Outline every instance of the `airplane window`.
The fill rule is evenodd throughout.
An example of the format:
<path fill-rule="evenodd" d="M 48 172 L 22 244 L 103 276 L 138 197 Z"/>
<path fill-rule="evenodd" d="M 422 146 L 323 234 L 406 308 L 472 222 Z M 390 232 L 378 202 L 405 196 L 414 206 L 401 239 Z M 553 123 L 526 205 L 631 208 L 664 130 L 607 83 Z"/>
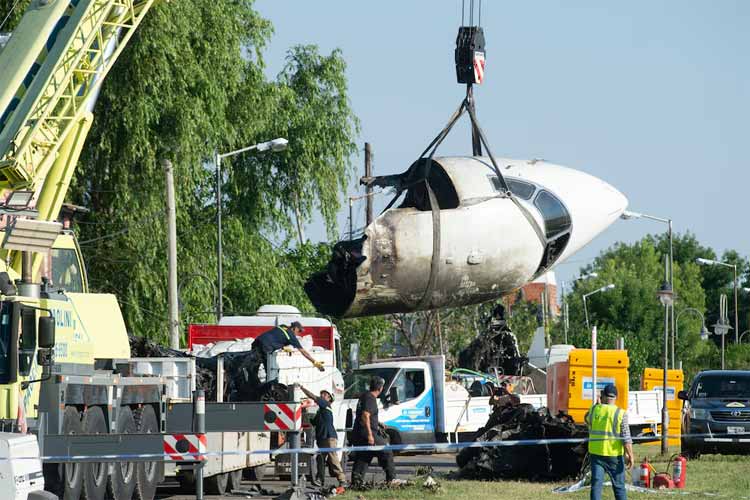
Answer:
<path fill-rule="evenodd" d="M 535 206 L 539 209 L 545 221 L 546 235 L 548 239 L 567 231 L 571 225 L 570 215 L 560 201 L 547 191 L 543 190 L 539 192 L 534 201 Z"/>
<path fill-rule="evenodd" d="M 525 200 L 530 200 L 537 188 L 532 184 L 516 179 L 505 177 L 506 182 L 511 192 L 516 196 Z M 497 176 L 489 176 L 495 190 L 499 192 L 503 189 Z"/>

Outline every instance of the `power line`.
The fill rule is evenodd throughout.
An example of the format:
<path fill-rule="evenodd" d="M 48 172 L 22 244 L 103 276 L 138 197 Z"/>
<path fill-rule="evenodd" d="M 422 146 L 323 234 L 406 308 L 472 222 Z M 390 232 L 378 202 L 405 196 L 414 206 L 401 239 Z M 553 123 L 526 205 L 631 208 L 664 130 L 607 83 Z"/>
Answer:
<path fill-rule="evenodd" d="M 140 226 L 160 215 L 164 215 L 166 209 L 161 209 L 139 220 L 128 225 L 124 228 L 116 232 L 110 233 L 97 237 L 87 240 L 78 243 L 82 246 L 99 241 L 116 237 L 124 234 L 128 232 L 135 227 Z"/>

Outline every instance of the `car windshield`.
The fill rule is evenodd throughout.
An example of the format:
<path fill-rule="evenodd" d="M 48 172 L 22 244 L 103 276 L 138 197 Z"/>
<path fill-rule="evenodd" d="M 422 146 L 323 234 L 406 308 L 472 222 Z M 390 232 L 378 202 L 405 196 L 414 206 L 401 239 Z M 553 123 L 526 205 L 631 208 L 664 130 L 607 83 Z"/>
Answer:
<path fill-rule="evenodd" d="M 695 386 L 694 397 L 699 398 L 735 398 L 750 399 L 750 373 L 746 374 L 725 374 L 707 375 L 700 377 Z"/>
<path fill-rule="evenodd" d="M 345 390 L 344 399 L 357 399 L 363 392 L 368 391 L 370 379 L 374 376 L 382 377 L 385 381 L 385 387 L 389 387 L 399 368 L 371 368 L 369 369 L 358 369 L 349 374 L 345 378 Z"/>

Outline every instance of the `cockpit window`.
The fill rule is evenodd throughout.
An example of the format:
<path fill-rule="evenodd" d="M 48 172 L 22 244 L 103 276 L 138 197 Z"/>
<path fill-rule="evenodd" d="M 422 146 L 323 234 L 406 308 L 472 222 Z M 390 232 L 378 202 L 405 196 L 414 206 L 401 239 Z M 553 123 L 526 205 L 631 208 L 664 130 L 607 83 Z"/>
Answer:
<path fill-rule="evenodd" d="M 83 293 L 83 278 L 78 259 L 74 249 L 53 249 L 51 253 L 52 277 L 52 283 L 57 286 L 63 288 L 68 292 Z"/>
<path fill-rule="evenodd" d="M 440 210 L 449 209 L 456 209 L 459 205 L 459 199 L 453 183 L 448 175 L 439 163 L 432 161 L 428 179 L 431 187 L 435 195 Z M 405 198 L 399 208 L 415 208 L 421 211 L 431 211 L 431 206 L 429 196 L 425 183 L 423 179 L 416 180 L 407 190 Z M 417 160 L 421 162 L 415 172 L 417 179 L 419 174 L 423 175 L 427 160 Z"/>
<path fill-rule="evenodd" d="M 552 239 L 569 230 L 571 226 L 571 219 L 569 214 L 563 205 L 557 198 L 547 191 L 543 190 L 537 194 L 533 204 L 539 209 L 544 219 L 546 236 L 548 239 Z"/>
<path fill-rule="evenodd" d="M 518 197 L 525 200 L 529 200 L 533 197 L 536 187 L 530 183 L 516 179 L 505 177 L 508 187 L 513 194 Z M 495 190 L 501 193 L 502 189 L 501 184 L 497 176 L 488 176 Z"/>

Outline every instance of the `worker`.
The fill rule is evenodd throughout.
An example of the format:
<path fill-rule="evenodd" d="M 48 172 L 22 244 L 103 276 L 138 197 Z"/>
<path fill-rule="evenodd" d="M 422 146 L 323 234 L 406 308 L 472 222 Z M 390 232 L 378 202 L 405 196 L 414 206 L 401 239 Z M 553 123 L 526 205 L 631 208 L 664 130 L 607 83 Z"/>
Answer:
<path fill-rule="evenodd" d="M 383 391 L 385 382 L 383 378 L 378 376 L 373 376 L 369 382 L 369 391 L 363 392 L 358 401 L 356 409 L 356 414 L 352 432 L 352 444 L 356 446 L 388 445 L 388 441 L 379 434 L 378 408 L 377 399 Z M 366 472 L 373 457 L 377 457 L 379 465 L 384 469 L 386 476 L 386 482 L 390 485 L 395 485 L 398 481 L 395 477 L 395 468 L 392 451 L 358 451 L 354 453 L 354 463 L 352 471 L 351 482 L 354 488 L 363 488 Z"/>
<path fill-rule="evenodd" d="M 331 406 L 334 401 L 333 395 L 326 390 L 322 390 L 319 397 L 304 387 L 300 386 L 305 395 L 316 402 L 318 410 L 313 422 L 315 431 L 316 445 L 320 448 L 337 448 L 337 434 L 334 423 L 334 414 Z M 320 452 L 317 457 L 317 481 L 321 487 L 325 485 L 325 466 L 327 464 L 330 475 L 338 480 L 339 486 L 345 488 L 348 486 L 344 472 L 338 457 L 337 451 Z"/>
<path fill-rule="evenodd" d="M 603 389 L 601 399 L 603 403 L 596 403 L 586 415 L 585 420 L 589 430 L 589 439 L 588 448 L 591 464 L 591 500 L 601 500 L 605 471 L 610 477 L 616 500 L 626 500 L 625 477 L 625 468 L 631 469 L 633 462 L 633 451 L 626 410 L 621 409 L 615 404 L 617 396 L 617 388 L 612 384 L 607 384 Z"/>
<path fill-rule="evenodd" d="M 304 330 L 300 322 L 294 320 L 287 330 L 286 325 L 281 325 L 265 332 L 256 338 L 251 347 L 258 352 L 261 364 L 265 367 L 265 363 L 268 355 L 279 349 L 283 349 L 287 352 L 292 352 L 295 348 L 319 370 L 324 372 L 324 366 L 322 361 L 315 360 L 309 352 L 302 347 L 297 336 L 301 334 Z"/>

